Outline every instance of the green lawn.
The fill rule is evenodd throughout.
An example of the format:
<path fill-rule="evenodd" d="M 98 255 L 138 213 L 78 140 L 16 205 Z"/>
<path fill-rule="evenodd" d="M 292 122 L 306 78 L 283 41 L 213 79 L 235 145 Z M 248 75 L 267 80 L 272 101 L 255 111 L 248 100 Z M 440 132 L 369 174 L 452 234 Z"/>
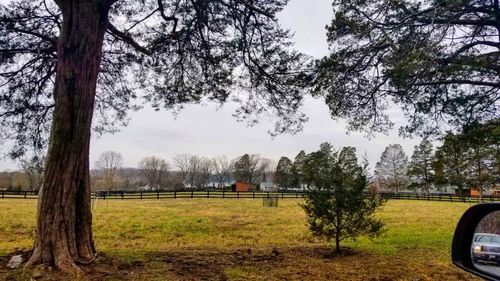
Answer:
<path fill-rule="evenodd" d="M 454 280 L 458 279 L 469 280 L 470 276 L 454 268 L 450 263 L 450 246 L 454 228 L 460 216 L 470 205 L 461 203 L 390 200 L 377 215 L 387 223 L 387 230 L 381 237 L 371 240 L 363 238 L 343 244 L 351 249 L 345 256 L 332 256 L 325 244 L 312 238 L 307 231 L 304 213 L 299 204 L 300 200 L 290 199 L 280 200 L 278 208 L 262 208 L 262 201 L 257 199 L 165 199 L 161 200 L 118 200 L 98 201 L 94 213 L 94 231 L 96 246 L 106 257 L 142 266 L 125 266 L 125 272 L 135 272 L 128 279 L 186 280 L 215 279 L 221 276 L 229 280 L 303 280 L 330 280 L 341 276 L 354 280 L 362 280 L 369 275 L 378 280 Z M 36 200 L 9 199 L 0 201 L 0 256 L 5 256 L 17 250 L 29 249 L 33 242 L 32 238 L 35 221 Z M 203 263 L 219 264 L 219 275 L 206 275 Z M 185 259 L 192 265 L 186 270 L 182 269 Z M 108 277 L 113 281 L 117 273 Z"/>

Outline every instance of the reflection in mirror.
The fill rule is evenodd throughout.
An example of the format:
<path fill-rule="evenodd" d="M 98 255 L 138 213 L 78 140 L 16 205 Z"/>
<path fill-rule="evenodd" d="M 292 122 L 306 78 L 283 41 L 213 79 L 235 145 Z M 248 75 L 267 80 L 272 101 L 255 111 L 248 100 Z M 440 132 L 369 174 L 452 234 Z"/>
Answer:
<path fill-rule="evenodd" d="M 486 215 L 480 222 L 476 228 L 471 248 L 472 259 L 475 267 L 479 270 L 490 274 L 500 278 L 500 210 Z"/>

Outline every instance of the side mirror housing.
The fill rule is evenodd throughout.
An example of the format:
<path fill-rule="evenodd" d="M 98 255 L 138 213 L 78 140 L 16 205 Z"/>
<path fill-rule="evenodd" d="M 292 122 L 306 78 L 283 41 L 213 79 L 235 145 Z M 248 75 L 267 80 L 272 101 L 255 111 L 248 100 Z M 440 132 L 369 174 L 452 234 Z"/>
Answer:
<path fill-rule="evenodd" d="M 500 280 L 500 243 L 498 243 L 500 239 L 500 203 L 486 203 L 476 205 L 468 209 L 461 218 L 456 228 L 453 239 L 452 246 L 452 260 L 454 264 L 464 270 L 488 280 Z M 488 226 L 487 231 L 482 231 L 482 224 L 487 218 Z"/>

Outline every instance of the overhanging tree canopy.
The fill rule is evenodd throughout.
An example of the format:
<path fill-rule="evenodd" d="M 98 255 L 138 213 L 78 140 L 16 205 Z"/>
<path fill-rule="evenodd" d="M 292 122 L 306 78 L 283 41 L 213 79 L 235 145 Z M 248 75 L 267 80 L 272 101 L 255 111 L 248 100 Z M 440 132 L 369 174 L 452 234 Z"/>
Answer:
<path fill-rule="evenodd" d="M 351 130 L 385 131 L 394 125 L 387 115 L 393 104 L 402 107 L 409 123 L 399 128 L 402 134 L 418 132 L 423 135 L 437 133 L 446 124 L 458 129 L 466 125 L 499 117 L 500 95 L 500 5 L 498 0 L 471 0 L 467 1 L 445 0 L 426 0 L 422 1 L 402 0 L 376 0 L 372 1 L 356 0 L 349 1 L 335 0 L 333 4 L 335 15 L 328 29 L 328 38 L 331 48 L 331 55 L 319 61 L 319 71 L 316 81 L 315 93 L 325 97 L 333 117 L 348 118 Z"/>
<path fill-rule="evenodd" d="M 103 50 L 98 76 L 94 128 L 100 132 L 111 130 L 127 122 L 127 111 L 138 108 L 143 100 L 157 109 L 164 108 L 176 110 L 188 103 L 196 103 L 207 99 L 221 104 L 229 99 L 239 101 L 241 106 L 235 114 L 239 118 L 255 122 L 258 114 L 266 112 L 278 118 L 273 133 L 293 132 L 299 129 L 306 117 L 298 110 L 302 100 L 301 90 L 307 75 L 304 57 L 290 49 L 289 32 L 279 27 L 275 19 L 275 14 L 282 10 L 288 1 L 282 0 L 263 1 L 235 0 L 208 1 L 204 0 L 178 0 L 109 1 L 82 1 L 74 4 L 76 9 L 94 9 L 87 11 L 95 15 L 102 13 Z M 46 145 L 54 104 L 53 96 L 57 58 L 57 44 L 63 27 L 64 1 L 40 1 L 14 0 L 9 5 L 0 7 L 0 81 L 1 85 L 0 108 L 0 137 L 16 140 L 16 149 L 12 151 L 12 156 L 20 156 L 28 146 L 40 149 Z"/>
<path fill-rule="evenodd" d="M 302 100 L 301 90 L 307 85 L 309 79 L 304 57 L 291 49 L 290 34 L 278 26 L 275 16 L 286 4 L 288 0 L 143 0 L 139 1 L 95 0 L 14 0 L 7 6 L 0 6 L 0 139 L 13 139 L 15 144 L 10 156 L 18 157 L 26 153 L 26 147 L 42 150 L 48 143 L 48 149 L 43 188 L 39 201 L 37 237 L 32 255 L 27 265 L 42 263 L 52 263 L 62 270 L 80 272 L 75 262 L 89 262 L 96 258 L 91 225 L 88 151 L 92 127 L 98 131 L 106 131 L 127 120 L 127 111 L 138 107 L 137 98 L 142 98 L 156 108 L 177 109 L 187 103 L 196 103 L 207 99 L 221 104 L 231 98 L 240 102 L 241 107 L 234 115 L 255 122 L 258 114 L 269 113 L 277 117 L 274 133 L 293 132 L 300 129 L 305 117 L 299 110 Z"/>

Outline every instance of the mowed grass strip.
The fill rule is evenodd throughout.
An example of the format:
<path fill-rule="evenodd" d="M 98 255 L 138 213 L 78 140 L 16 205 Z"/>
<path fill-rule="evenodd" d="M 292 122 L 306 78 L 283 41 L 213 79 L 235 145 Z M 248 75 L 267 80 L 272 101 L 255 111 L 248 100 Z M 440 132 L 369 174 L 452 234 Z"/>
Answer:
<path fill-rule="evenodd" d="M 288 271 L 299 270 L 293 275 L 299 278 L 306 270 L 291 258 L 302 252 L 307 253 L 319 247 L 324 250 L 325 244 L 312 238 L 305 223 L 305 216 L 300 204 L 301 200 L 290 199 L 280 200 L 278 208 L 263 208 L 261 199 L 166 199 L 162 200 L 99 200 L 94 211 L 94 233 L 96 245 L 99 251 L 126 261 L 150 261 L 143 269 L 143 273 L 160 271 L 153 265 L 164 263 L 150 257 L 151 253 L 195 253 L 201 251 L 230 256 L 228 265 L 221 264 L 221 270 L 229 280 L 257 279 L 266 277 L 259 271 L 269 272 L 270 281 L 280 274 L 279 266 Z M 332 264 L 309 253 L 303 258 L 311 263 L 308 268 L 315 268 L 316 273 L 308 272 L 313 277 L 323 279 L 330 275 L 319 274 L 318 265 L 333 270 L 343 268 L 342 262 L 350 261 L 350 272 L 357 267 L 361 275 L 382 272 L 384 276 L 391 276 L 386 271 L 395 270 L 398 265 L 401 276 L 393 275 L 396 279 L 406 280 L 404 267 L 416 266 L 417 276 L 425 276 L 441 272 L 451 278 L 470 275 L 463 275 L 450 264 L 450 246 L 454 228 L 460 216 L 471 205 L 461 203 L 391 200 L 376 214 L 386 222 L 386 230 L 380 237 L 373 240 L 361 238 L 356 241 L 347 241 L 343 244 L 354 252 L 349 258 L 338 259 Z M 0 255 L 4 256 L 17 250 L 28 249 L 32 246 L 35 223 L 36 200 L 5 199 L 0 201 Z M 251 252 L 250 256 L 260 253 L 271 253 L 271 249 L 278 249 L 284 258 L 277 268 L 265 268 L 259 262 L 230 266 L 235 258 L 232 251 Z M 378 263 L 380 269 L 365 267 L 369 261 Z M 369 257 L 366 261 L 361 257 Z M 179 259 L 185 258 L 179 254 Z"/>

